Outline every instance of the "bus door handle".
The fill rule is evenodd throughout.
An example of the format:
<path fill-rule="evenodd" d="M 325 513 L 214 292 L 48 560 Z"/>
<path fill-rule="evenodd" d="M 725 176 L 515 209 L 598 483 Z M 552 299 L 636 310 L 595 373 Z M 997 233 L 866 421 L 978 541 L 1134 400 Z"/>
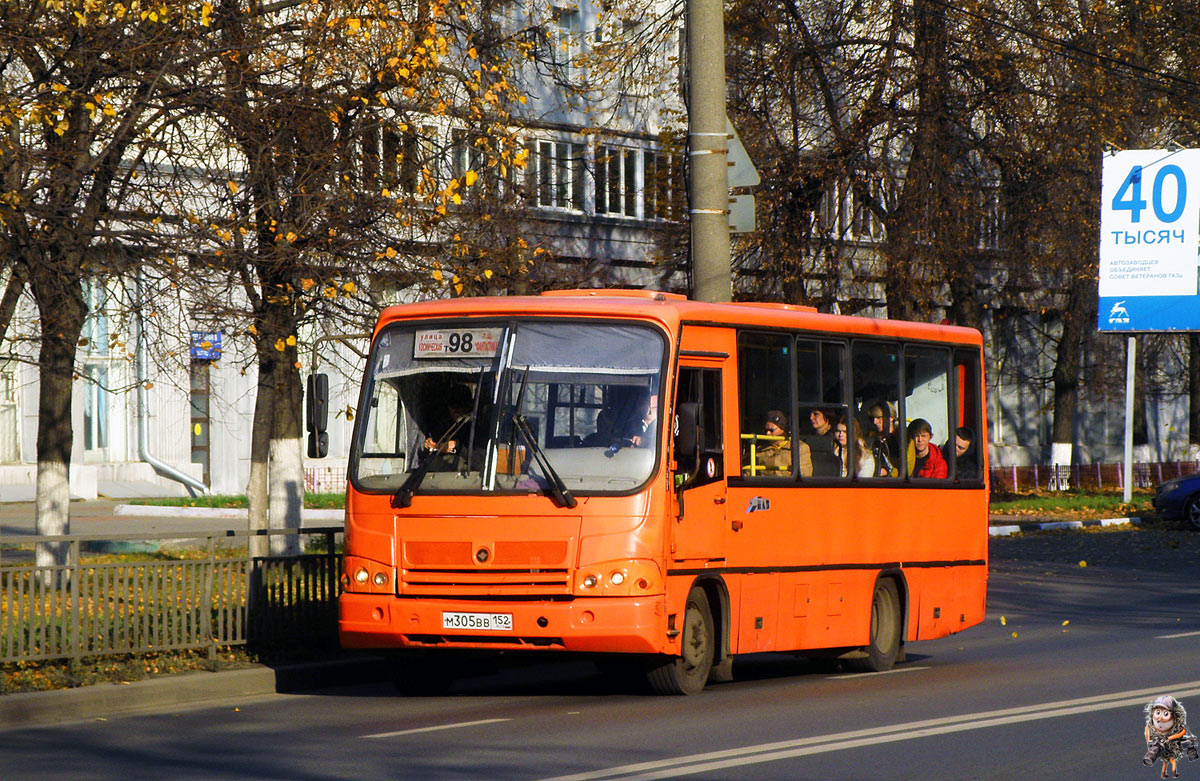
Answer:
<path fill-rule="evenodd" d="M 736 532 L 741 530 L 743 527 L 743 521 L 739 519 L 735 519 L 731 521 L 731 526 L 732 530 Z"/>
<path fill-rule="evenodd" d="M 714 497 L 714 503 L 717 505 L 722 505 L 726 503 L 726 497 L 722 496 Z"/>

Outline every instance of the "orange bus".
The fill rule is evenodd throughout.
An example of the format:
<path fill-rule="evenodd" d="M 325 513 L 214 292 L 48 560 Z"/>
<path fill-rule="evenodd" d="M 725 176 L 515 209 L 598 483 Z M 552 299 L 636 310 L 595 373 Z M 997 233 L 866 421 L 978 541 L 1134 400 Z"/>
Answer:
<path fill-rule="evenodd" d="M 444 685 L 464 668 L 455 651 L 572 651 L 611 655 L 642 665 L 658 693 L 697 694 L 709 680 L 728 680 L 733 656 L 766 651 L 834 655 L 867 670 L 889 670 L 909 642 L 950 635 L 984 620 L 988 556 L 985 414 L 981 335 L 972 329 L 822 314 L 809 307 L 754 303 L 708 304 L 653 291 L 579 290 L 524 297 L 456 299 L 386 308 L 374 332 L 351 448 L 339 633 L 346 648 L 394 649 L 397 673 L 411 686 Z"/>

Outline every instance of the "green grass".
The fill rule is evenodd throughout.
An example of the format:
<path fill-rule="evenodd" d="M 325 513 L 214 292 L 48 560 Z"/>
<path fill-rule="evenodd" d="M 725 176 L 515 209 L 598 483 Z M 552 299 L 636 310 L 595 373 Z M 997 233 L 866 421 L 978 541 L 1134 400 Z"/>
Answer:
<path fill-rule="evenodd" d="M 197 497 L 156 498 L 133 499 L 128 503 L 143 505 L 220 508 L 248 508 L 248 500 L 246 495 L 204 495 Z M 312 509 L 344 509 L 346 502 L 346 493 L 313 493 L 305 492 L 304 507 Z"/>
<path fill-rule="evenodd" d="M 1124 503 L 1122 493 L 1101 493 L 1074 491 L 1065 491 L 1023 495 L 1009 495 L 992 498 L 990 505 L 991 513 L 1018 515 L 1051 515 L 1074 519 L 1094 518 L 1146 514 L 1152 512 L 1152 493 L 1144 491 L 1134 491 L 1129 504 Z"/>

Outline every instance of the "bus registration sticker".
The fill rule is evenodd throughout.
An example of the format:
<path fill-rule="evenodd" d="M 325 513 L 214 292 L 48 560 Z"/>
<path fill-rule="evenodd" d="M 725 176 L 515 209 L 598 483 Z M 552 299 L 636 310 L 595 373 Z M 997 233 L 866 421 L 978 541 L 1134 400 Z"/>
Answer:
<path fill-rule="evenodd" d="M 513 629 L 513 619 L 512 614 L 498 613 L 475 613 L 446 611 L 442 613 L 443 623 L 443 629 L 512 632 Z"/>
<path fill-rule="evenodd" d="M 476 357 L 494 357 L 498 350 L 502 328 L 477 328 L 475 329 L 433 329 L 416 331 L 414 343 L 414 359 Z"/>

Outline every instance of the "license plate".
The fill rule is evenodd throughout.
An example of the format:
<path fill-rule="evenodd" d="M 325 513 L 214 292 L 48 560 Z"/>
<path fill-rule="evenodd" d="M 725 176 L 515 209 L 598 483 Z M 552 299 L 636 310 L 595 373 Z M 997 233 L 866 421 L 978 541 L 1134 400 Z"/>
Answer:
<path fill-rule="evenodd" d="M 492 613 L 443 612 L 443 629 L 459 630 L 511 632 L 513 628 L 512 621 L 512 614 Z"/>

